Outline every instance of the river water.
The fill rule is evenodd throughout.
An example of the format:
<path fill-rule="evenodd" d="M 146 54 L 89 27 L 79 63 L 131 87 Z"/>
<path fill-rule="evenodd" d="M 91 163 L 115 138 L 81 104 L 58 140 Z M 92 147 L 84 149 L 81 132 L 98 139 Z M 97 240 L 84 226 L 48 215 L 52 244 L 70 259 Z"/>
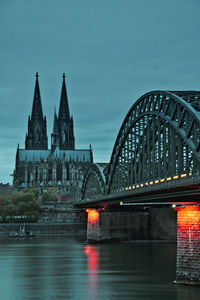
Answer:
<path fill-rule="evenodd" d="M 20 238 L 0 238 L 0 300 L 24 300 L 28 299 L 35 300 L 67 299 L 74 300 L 122 300 L 126 299 L 145 300 L 187 300 L 200 299 L 200 288 L 196 287 L 176 285 L 172 283 L 175 278 L 176 245 L 172 243 L 153 243 L 151 242 L 121 243 L 90 245 L 85 245 L 82 238 L 63 236 L 42 236 L 28 239 Z"/>

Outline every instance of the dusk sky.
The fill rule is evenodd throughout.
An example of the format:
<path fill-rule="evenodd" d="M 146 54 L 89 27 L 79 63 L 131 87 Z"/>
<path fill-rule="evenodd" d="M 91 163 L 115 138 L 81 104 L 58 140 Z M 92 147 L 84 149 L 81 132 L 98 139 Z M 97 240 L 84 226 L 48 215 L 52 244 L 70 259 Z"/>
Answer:
<path fill-rule="evenodd" d="M 0 78 L 0 182 L 6 183 L 11 181 L 14 168 L 17 142 L 23 149 L 27 130 L 28 115 L 31 113 L 35 80 L 35 72 L 39 73 L 40 89 L 44 114 L 47 118 L 48 139 L 50 147 L 50 135 L 53 125 L 53 110 L 55 104 L 58 112 L 62 80 L 62 73 L 66 72 L 66 80 L 70 110 L 73 115 L 76 144 L 76 149 L 88 149 L 91 143 L 95 162 L 109 162 L 115 140 L 123 120 L 133 103 L 143 94 L 148 91 L 161 89 L 168 90 L 200 90 L 200 0 L 65 0 L 0 0 L 0 63 L 1 67 Z"/>

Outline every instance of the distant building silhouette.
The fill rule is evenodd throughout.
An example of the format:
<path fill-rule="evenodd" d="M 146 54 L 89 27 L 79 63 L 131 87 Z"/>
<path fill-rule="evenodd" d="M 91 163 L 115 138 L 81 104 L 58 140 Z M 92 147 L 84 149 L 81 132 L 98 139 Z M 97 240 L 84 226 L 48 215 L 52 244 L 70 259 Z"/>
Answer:
<path fill-rule="evenodd" d="M 73 118 L 70 114 L 65 79 L 65 74 L 63 74 L 63 78 L 58 117 L 54 108 L 54 117 L 53 130 L 51 136 L 51 149 L 48 149 L 48 140 L 47 133 L 46 116 L 43 116 L 42 104 L 39 85 L 38 74 L 36 72 L 36 78 L 31 117 L 28 117 L 28 131 L 25 140 L 25 149 L 20 149 L 18 144 L 16 156 L 16 163 L 14 173 L 14 185 L 16 188 L 33 187 L 40 187 L 44 188 L 51 187 L 57 187 L 64 191 L 69 191 L 74 194 L 75 190 L 80 190 L 84 174 L 89 164 L 93 163 L 93 155 L 91 147 L 86 150 L 76 150 L 74 133 Z"/>

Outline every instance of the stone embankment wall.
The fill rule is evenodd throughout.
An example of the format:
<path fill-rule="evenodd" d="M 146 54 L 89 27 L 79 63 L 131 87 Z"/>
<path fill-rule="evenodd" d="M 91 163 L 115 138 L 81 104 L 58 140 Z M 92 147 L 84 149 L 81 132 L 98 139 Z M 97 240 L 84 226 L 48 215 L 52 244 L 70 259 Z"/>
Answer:
<path fill-rule="evenodd" d="M 87 215 L 84 210 L 75 209 L 72 203 L 60 203 L 53 201 L 50 202 L 46 202 L 42 204 L 41 209 L 39 216 L 38 221 L 34 223 L 27 222 L 25 227 L 27 231 L 31 231 L 35 234 L 73 234 L 71 235 L 80 234 L 84 234 L 86 237 L 87 223 Z M 12 231 L 19 232 L 20 227 L 25 223 L 22 221 L 18 223 L 0 223 L 0 235 L 8 235 Z"/>
<path fill-rule="evenodd" d="M 56 234 L 77 235 L 85 235 L 86 237 L 86 223 L 72 223 L 74 224 L 66 223 L 60 223 L 62 224 L 56 223 L 25 223 L 25 230 L 33 232 L 35 235 L 46 234 Z M 10 232 L 14 231 L 19 232 L 20 228 L 24 223 L 12 223 L 14 224 L 8 223 L 0 223 L 0 235 L 4 236 L 8 236 Z"/>
<path fill-rule="evenodd" d="M 86 223 L 87 221 L 87 214 L 86 216 L 85 210 L 76 209 L 72 203 L 65 203 L 52 201 L 50 202 L 44 202 L 41 207 L 40 214 L 38 220 L 38 222 L 52 223 Z"/>
<path fill-rule="evenodd" d="M 38 222 L 34 223 L 26 223 L 26 230 L 34 232 L 36 234 L 83 234 L 86 236 L 87 231 L 88 240 L 100 241 L 109 240 L 169 240 L 176 241 L 177 234 L 176 217 L 176 212 L 171 208 L 151 208 L 147 211 L 134 211 L 130 212 L 108 211 L 98 211 L 99 216 L 94 222 L 95 216 L 94 213 L 91 219 L 93 221 L 87 224 L 87 215 L 84 210 L 76 210 L 73 206 L 59 205 L 54 206 L 50 204 L 43 208 L 39 217 Z M 19 227 L 23 224 L 22 223 L 4 223 L 0 224 L 0 235 L 7 235 L 11 231 L 19 231 Z"/>

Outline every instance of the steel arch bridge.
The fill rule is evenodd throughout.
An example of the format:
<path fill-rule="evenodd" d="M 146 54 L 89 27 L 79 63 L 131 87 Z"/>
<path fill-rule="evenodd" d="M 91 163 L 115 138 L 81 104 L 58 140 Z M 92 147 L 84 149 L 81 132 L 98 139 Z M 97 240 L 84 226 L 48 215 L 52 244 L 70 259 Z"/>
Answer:
<path fill-rule="evenodd" d="M 85 199 L 95 198 L 96 196 L 103 195 L 105 192 L 105 176 L 103 171 L 104 167 L 103 169 L 99 164 L 94 164 L 91 164 L 86 173 L 83 181 L 81 193 L 82 194 L 82 198 Z"/>
<path fill-rule="evenodd" d="M 192 177 L 199 176 L 200 170 L 200 92 L 192 91 L 153 91 L 145 94 L 136 101 L 131 108 L 125 118 L 119 131 L 113 150 L 107 172 L 104 190 L 106 195 L 120 192 L 129 189 L 134 189 L 140 187 L 147 187 L 153 184 L 166 182 L 172 180 L 182 179 L 189 176 Z M 87 184 L 85 183 L 84 189 L 87 190 Z"/>

